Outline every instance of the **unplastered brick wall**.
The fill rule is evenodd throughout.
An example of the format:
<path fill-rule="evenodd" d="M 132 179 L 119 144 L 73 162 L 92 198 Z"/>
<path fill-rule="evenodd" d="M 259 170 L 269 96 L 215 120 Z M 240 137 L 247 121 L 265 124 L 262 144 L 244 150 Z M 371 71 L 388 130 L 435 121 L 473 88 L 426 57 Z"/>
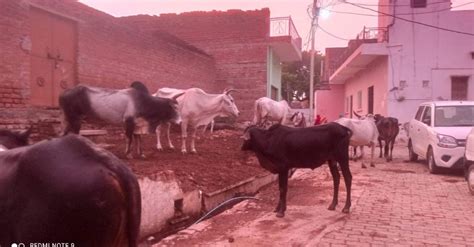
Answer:
<path fill-rule="evenodd" d="M 231 10 L 227 11 L 193 12 L 178 14 L 164 14 L 157 16 L 140 15 L 119 18 L 125 23 L 140 29 L 149 31 L 160 30 L 166 31 L 187 42 L 203 50 L 215 59 L 217 71 L 216 80 L 216 90 L 222 90 L 228 86 L 240 90 L 234 95 L 238 106 L 242 113 L 240 120 L 250 120 L 253 113 L 253 104 L 256 99 L 266 95 L 267 75 L 267 59 L 269 24 L 270 13 L 268 9 L 251 11 Z"/>
<path fill-rule="evenodd" d="M 31 48 L 30 29 L 30 15 L 31 5 L 75 21 L 77 26 L 77 82 L 95 86 L 113 88 L 121 88 L 128 87 L 132 81 L 138 80 L 144 82 L 152 92 L 161 87 L 175 87 L 179 88 L 198 87 L 209 90 L 215 86 L 216 76 L 215 59 L 204 51 L 163 32 L 145 32 L 120 24 L 117 18 L 96 10 L 74 0 L 1 0 L 0 6 L 0 128 L 20 129 L 30 125 L 38 125 L 42 122 L 53 122 L 57 125 L 53 129 L 58 130 L 60 112 L 56 109 L 34 107 L 29 104 L 30 85 L 30 53 Z M 42 114 L 32 114 L 40 110 Z"/>

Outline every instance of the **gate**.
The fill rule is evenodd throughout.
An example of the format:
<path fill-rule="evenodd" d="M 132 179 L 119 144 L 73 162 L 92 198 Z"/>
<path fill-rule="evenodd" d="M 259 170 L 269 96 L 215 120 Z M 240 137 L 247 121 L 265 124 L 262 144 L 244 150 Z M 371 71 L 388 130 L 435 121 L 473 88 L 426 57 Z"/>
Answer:
<path fill-rule="evenodd" d="M 77 33 L 75 21 L 66 18 L 32 6 L 30 10 L 32 50 L 31 49 L 30 102 L 31 105 L 39 106 L 58 107 L 58 97 L 65 89 L 76 85 L 76 61 Z"/>

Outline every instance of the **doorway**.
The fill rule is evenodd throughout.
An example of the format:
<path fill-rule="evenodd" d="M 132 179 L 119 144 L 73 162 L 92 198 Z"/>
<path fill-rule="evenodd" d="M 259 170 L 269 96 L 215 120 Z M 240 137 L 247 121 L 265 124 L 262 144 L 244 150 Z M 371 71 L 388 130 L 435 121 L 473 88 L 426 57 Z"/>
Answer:
<path fill-rule="evenodd" d="M 58 107 L 58 100 L 59 96 L 64 90 L 73 86 L 76 84 L 76 62 L 77 40 L 77 33 L 76 22 L 66 18 L 32 6 L 30 12 L 32 49 L 30 55 L 30 67 L 31 71 L 30 78 L 30 104 L 37 106 Z"/>

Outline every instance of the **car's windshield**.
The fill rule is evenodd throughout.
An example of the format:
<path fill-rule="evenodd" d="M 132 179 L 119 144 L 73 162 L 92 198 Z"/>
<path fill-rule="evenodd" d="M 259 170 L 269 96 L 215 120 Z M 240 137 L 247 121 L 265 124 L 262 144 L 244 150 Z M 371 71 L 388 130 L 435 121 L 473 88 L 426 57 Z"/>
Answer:
<path fill-rule="evenodd" d="M 439 127 L 443 127 L 466 126 L 474 126 L 474 106 L 437 106 L 435 112 L 435 121 L 434 126 Z"/>

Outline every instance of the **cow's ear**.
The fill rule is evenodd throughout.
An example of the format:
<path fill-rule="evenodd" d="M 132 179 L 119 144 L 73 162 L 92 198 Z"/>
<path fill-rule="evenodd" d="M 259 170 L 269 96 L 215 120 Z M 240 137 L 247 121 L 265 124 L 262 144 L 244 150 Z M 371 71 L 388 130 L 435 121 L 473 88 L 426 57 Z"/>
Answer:
<path fill-rule="evenodd" d="M 29 129 L 19 132 L 19 136 L 22 140 L 27 141 L 32 131 L 32 128 L 29 128 Z"/>

